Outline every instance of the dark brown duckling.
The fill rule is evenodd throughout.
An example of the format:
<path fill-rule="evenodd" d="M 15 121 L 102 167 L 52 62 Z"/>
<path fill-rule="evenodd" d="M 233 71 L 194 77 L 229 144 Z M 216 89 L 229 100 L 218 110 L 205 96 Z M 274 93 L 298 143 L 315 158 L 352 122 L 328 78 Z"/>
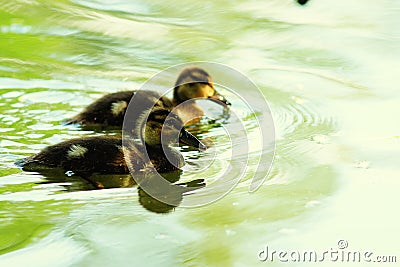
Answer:
<path fill-rule="evenodd" d="M 181 72 L 175 84 L 173 96 L 172 100 L 164 96 L 157 92 L 147 90 L 131 91 L 124 91 L 108 94 L 95 101 L 78 114 L 65 122 L 68 124 L 79 124 L 85 126 L 118 127 L 122 126 L 127 107 L 133 95 L 141 105 L 140 109 L 150 109 L 154 106 L 169 109 L 184 102 L 176 112 L 185 123 L 192 118 L 202 116 L 203 112 L 199 106 L 193 101 L 186 101 L 198 98 L 209 99 L 223 105 L 225 108 L 231 104 L 215 90 L 210 75 L 204 70 L 197 67 L 188 67 Z"/>
<path fill-rule="evenodd" d="M 166 172 L 176 170 L 184 165 L 184 160 L 180 152 L 168 146 L 174 143 L 174 138 L 179 136 L 179 142 L 195 147 L 201 150 L 207 149 L 197 138 L 184 129 L 182 120 L 176 115 L 165 109 L 156 108 L 150 112 L 147 121 L 141 123 L 141 135 L 144 145 L 130 140 L 123 148 L 121 138 L 112 136 L 99 136 L 85 137 L 69 140 L 47 147 L 37 154 L 18 161 L 14 163 L 25 171 L 29 171 L 42 173 L 51 170 L 56 170 L 65 172 L 69 176 L 74 174 L 82 177 L 95 184 L 96 188 L 102 186 L 95 183 L 89 178 L 94 174 L 129 174 L 129 169 L 135 172 L 146 171 L 146 169 L 154 169 L 159 172 Z M 161 132 L 163 136 L 161 140 Z"/>

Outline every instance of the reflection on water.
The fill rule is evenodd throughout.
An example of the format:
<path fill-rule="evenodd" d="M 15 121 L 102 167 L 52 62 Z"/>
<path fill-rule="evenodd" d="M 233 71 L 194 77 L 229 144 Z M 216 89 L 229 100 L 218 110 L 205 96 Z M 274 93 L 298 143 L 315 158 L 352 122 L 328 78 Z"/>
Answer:
<path fill-rule="evenodd" d="M 180 266 L 251 266 L 259 264 L 256 254 L 266 243 L 284 248 L 324 248 L 342 238 L 352 239 L 348 243 L 363 249 L 363 245 L 377 246 L 389 255 L 399 238 L 397 229 L 399 222 L 393 214 L 397 204 L 399 135 L 396 120 L 399 99 L 395 83 L 399 66 L 399 6 L 398 2 L 332 1 L 324 0 L 310 1 L 302 7 L 294 1 L 249 1 L 243 2 L 187 1 L 183 7 L 171 2 L 137 1 L 118 0 L 107 3 L 95 0 L 53 1 L 0 1 L 0 159 L 0 266 L 23 266 L 28 262 L 33 266 Z M 248 128 L 250 152 L 248 173 L 235 189 L 218 202 L 200 208 L 190 209 L 162 205 L 131 184 L 131 178 L 105 179 L 122 187 L 91 191 L 91 185 L 73 176 L 60 181 L 42 175 L 21 173 L 12 163 L 16 160 L 35 153 L 44 147 L 70 138 L 93 134 L 112 134 L 116 132 L 85 130 L 59 123 L 76 114 L 85 106 L 106 93 L 139 88 L 142 83 L 164 68 L 184 62 L 199 60 L 215 61 L 235 67 L 251 78 L 259 87 L 269 102 L 276 127 L 277 145 L 275 160 L 268 179 L 256 193 L 248 194 L 249 179 L 258 162 L 257 137 L 254 116 L 261 118 L 264 114 L 250 112 L 233 99 L 232 107 Z M 181 200 L 199 193 L 190 187 L 203 186 L 196 173 L 199 169 L 207 186 L 229 163 L 229 147 L 224 125 L 235 125 L 236 121 L 219 117 L 215 125 L 209 126 L 205 123 L 191 129 L 213 144 L 212 149 L 199 154 L 185 148 L 181 150 L 187 163 L 177 182 L 188 188 L 187 194 L 171 195 L 179 206 Z M 374 240 L 382 240 L 380 244 L 372 244 Z M 240 94 L 248 93 L 235 88 Z"/>
<path fill-rule="evenodd" d="M 65 176 L 63 172 L 51 170 L 40 174 L 46 178 L 36 183 L 40 185 L 47 185 L 50 187 L 56 184 L 64 188 L 65 189 L 58 191 L 76 192 L 97 189 L 93 184 L 101 184 L 103 189 L 118 188 L 128 188 L 137 187 L 138 192 L 138 202 L 147 210 L 157 213 L 166 213 L 172 211 L 175 207 L 179 206 L 183 198 L 183 195 L 205 186 L 204 179 L 199 179 L 187 182 L 179 182 L 182 174 L 181 170 L 160 174 L 164 179 L 172 184 L 175 184 L 180 187 L 159 188 L 159 177 L 155 171 L 151 172 L 137 173 L 134 180 L 131 174 L 122 175 L 120 174 L 94 174 L 90 176 L 90 182 L 84 180 L 80 177 L 75 176 Z M 156 189 L 151 193 L 157 195 L 157 200 L 140 187 L 137 186 L 137 181 L 142 181 L 139 183 L 143 186 L 149 186 Z M 165 203 L 172 203 L 171 205 Z"/>

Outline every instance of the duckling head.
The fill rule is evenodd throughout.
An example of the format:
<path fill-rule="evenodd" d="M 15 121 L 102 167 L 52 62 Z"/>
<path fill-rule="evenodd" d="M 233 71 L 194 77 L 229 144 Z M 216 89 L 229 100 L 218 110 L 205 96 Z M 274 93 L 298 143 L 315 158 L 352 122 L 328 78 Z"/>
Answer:
<path fill-rule="evenodd" d="M 144 126 L 142 131 L 142 135 L 144 140 L 147 145 L 152 146 L 167 146 L 176 143 L 178 141 L 201 150 L 206 150 L 206 146 L 199 140 L 195 136 L 190 133 L 183 127 L 183 123 L 181 119 L 175 114 L 166 109 L 153 109 L 150 113 Z"/>
<path fill-rule="evenodd" d="M 180 104 L 185 101 L 198 98 L 209 99 L 216 102 L 221 105 L 226 107 L 232 104 L 223 96 L 218 93 L 214 88 L 212 80 L 210 76 L 205 70 L 198 67 L 188 67 L 183 70 L 180 74 L 175 84 L 173 97 L 175 104 Z"/>

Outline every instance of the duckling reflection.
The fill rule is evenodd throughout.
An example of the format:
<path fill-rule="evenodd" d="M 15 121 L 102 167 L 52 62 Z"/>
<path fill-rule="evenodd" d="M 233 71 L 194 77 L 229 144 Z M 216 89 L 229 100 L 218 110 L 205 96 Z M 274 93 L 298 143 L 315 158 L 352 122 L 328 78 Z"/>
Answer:
<path fill-rule="evenodd" d="M 187 193 L 206 186 L 204 179 L 198 179 L 185 183 L 179 183 L 180 187 L 178 189 L 172 185 L 167 189 L 160 190 L 151 192 L 156 194 L 158 198 L 155 198 L 149 194 L 143 189 L 140 187 L 138 187 L 139 202 L 145 209 L 157 213 L 167 213 L 171 211 L 175 208 L 179 206 L 183 199 L 183 196 Z M 157 186 L 158 181 L 154 180 L 154 186 Z M 152 179 L 147 177 L 145 181 L 151 181 Z"/>
<path fill-rule="evenodd" d="M 150 109 L 154 106 L 169 109 L 179 105 L 176 112 L 185 123 L 195 117 L 201 117 L 203 114 L 202 108 L 192 101 L 187 100 L 202 99 L 208 99 L 217 103 L 223 106 L 225 111 L 230 104 L 225 97 L 219 94 L 215 89 L 210 75 L 203 69 L 196 67 L 188 67 L 181 72 L 175 84 L 173 96 L 172 100 L 164 96 L 157 92 L 145 90 L 133 91 L 123 91 L 105 95 L 88 106 L 83 111 L 67 121 L 66 124 L 78 124 L 90 129 L 99 130 L 115 127 L 122 127 L 126 111 L 129 103 L 133 96 L 136 100 L 135 103 L 141 106 L 136 108 L 137 116 L 144 110 Z M 136 118 L 135 114 L 131 114 L 132 118 L 134 123 Z"/>
<path fill-rule="evenodd" d="M 91 175 L 88 179 L 82 179 L 82 177 L 75 175 L 68 176 L 61 170 L 44 170 L 36 174 L 44 177 L 43 181 L 38 182 L 38 184 L 57 184 L 63 187 L 66 191 L 71 192 L 93 190 L 117 188 L 129 188 L 136 187 L 137 183 L 131 174 L 103 174 L 95 173 Z M 175 183 L 179 181 L 179 180 L 183 171 L 178 169 L 167 173 L 159 173 L 165 180 L 171 183 Z M 149 176 L 146 172 L 135 174 L 143 177 L 144 180 L 147 177 L 151 178 L 154 175 L 151 170 Z"/>
<path fill-rule="evenodd" d="M 182 201 L 185 194 L 205 186 L 204 179 L 197 179 L 189 182 L 181 183 L 177 183 L 180 179 L 182 174 L 182 170 L 178 170 L 167 173 L 159 173 L 164 179 L 170 183 L 171 187 L 155 190 L 157 198 L 155 198 L 147 193 L 144 189 L 139 186 L 137 187 L 139 204 L 143 206 L 146 210 L 157 213 L 167 213 L 172 211 L 179 206 Z M 37 184 L 58 184 L 63 187 L 66 191 L 71 192 L 91 190 L 96 190 L 100 188 L 94 184 L 102 184 L 102 189 L 119 188 L 130 188 L 138 186 L 131 174 L 123 175 L 111 174 L 105 175 L 95 174 L 91 176 L 91 182 L 90 183 L 77 177 L 72 176 L 67 179 L 63 173 L 54 171 L 40 173 L 46 178 Z M 141 181 L 146 181 L 146 187 L 151 186 L 158 187 L 158 180 L 160 177 L 154 172 L 146 172 L 137 175 L 141 176 Z M 180 186 L 178 187 L 172 186 L 174 184 Z"/>

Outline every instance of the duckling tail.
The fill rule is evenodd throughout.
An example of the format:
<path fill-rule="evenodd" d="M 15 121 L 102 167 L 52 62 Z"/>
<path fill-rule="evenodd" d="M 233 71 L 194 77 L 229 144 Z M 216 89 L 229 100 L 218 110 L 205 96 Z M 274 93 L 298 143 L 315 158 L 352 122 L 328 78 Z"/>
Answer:
<path fill-rule="evenodd" d="M 17 167 L 24 171 L 33 172 L 49 169 L 46 165 L 42 164 L 37 160 L 36 160 L 31 157 L 27 157 L 16 161 L 14 163 Z"/>
<path fill-rule="evenodd" d="M 17 167 L 25 171 L 30 171 L 32 168 L 32 164 L 34 164 L 35 160 L 34 161 L 31 157 L 27 157 L 16 161 L 14 163 Z M 32 171 L 34 171 L 33 169 Z"/>
<path fill-rule="evenodd" d="M 14 166 L 15 165 L 20 168 L 24 168 L 22 167 L 27 163 L 28 159 L 27 161 L 28 158 L 25 158 L 18 160 L 14 162 Z"/>
<path fill-rule="evenodd" d="M 62 122 L 63 125 L 69 125 L 82 124 L 82 120 L 77 116 L 74 116 L 74 117 L 67 119 Z"/>

